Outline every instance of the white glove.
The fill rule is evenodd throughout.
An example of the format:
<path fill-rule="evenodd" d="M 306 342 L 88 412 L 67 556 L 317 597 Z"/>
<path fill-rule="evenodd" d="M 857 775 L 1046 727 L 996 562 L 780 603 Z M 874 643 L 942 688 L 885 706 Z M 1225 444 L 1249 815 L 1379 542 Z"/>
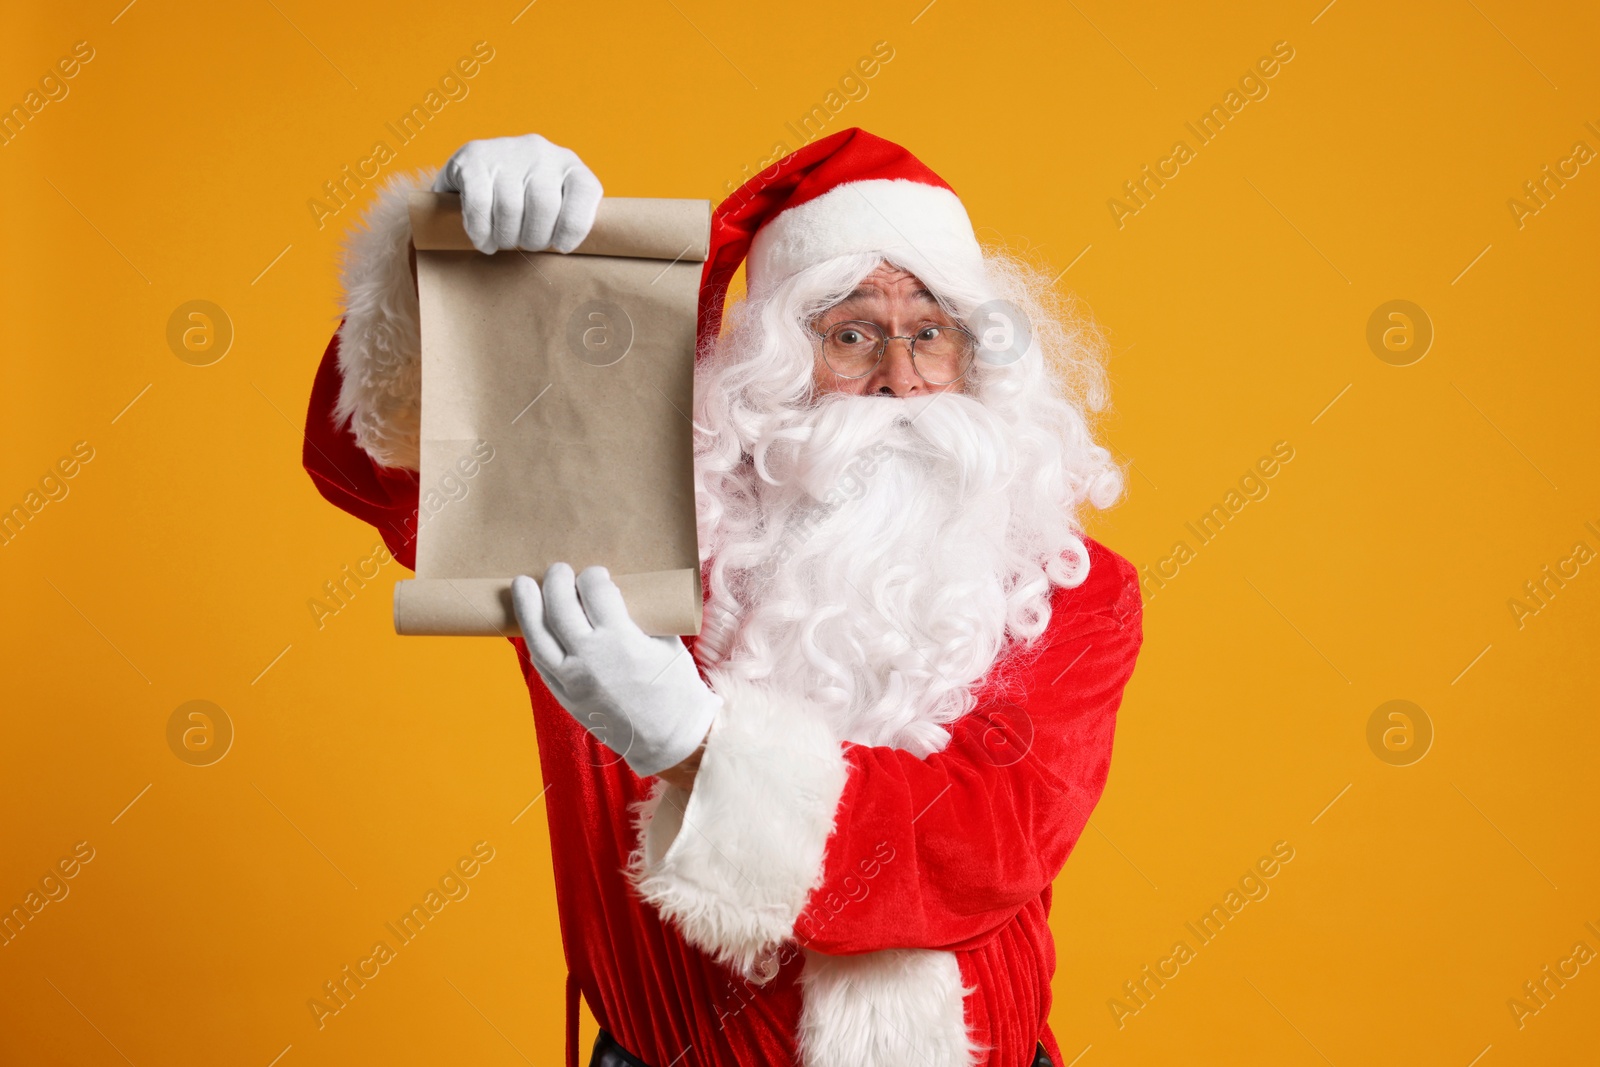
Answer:
<path fill-rule="evenodd" d="M 565 253 L 577 247 L 590 232 L 603 191 L 600 181 L 573 151 L 556 145 L 536 133 L 522 136 L 471 141 L 457 150 L 436 177 L 432 191 L 460 193 L 465 229 L 474 247 L 486 254 L 517 248 L 533 252 L 549 248 Z"/>
<path fill-rule="evenodd" d="M 513 604 L 533 665 L 562 706 L 599 740 L 623 757 L 638 776 L 647 777 L 677 765 L 692 754 L 705 738 L 723 700 L 702 681 L 692 657 L 678 637 L 648 637 L 631 619 L 619 590 L 604 567 L 590 566 L 574 579 L 571 565 L 555 562 L 546 572 L 542 588 L 526 575 L 513 579 Z"/>

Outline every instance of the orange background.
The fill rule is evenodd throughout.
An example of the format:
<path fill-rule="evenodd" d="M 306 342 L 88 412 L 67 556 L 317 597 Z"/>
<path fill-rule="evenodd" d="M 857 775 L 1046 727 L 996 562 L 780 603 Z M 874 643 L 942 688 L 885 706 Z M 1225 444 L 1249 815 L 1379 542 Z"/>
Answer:
<path fill-rule="evenodd" d="M 1585 564 L 1521 624 L 1507 603 L 1582 541 L 1600 551 L 1595 321 L 1600 174 L 1588 163 L 1521 226 L 1506 202 L 1581 142 L 1600 150 L 1593 5 L 1303 3 L 1124 9 L 1112 4 L 832 3 L 797 11 L 700 0 L 628 3 L 175 4 L 113 1 L 16 7 L 0 40 L 0 103 L 18 102 L 80 40 L 95 55 L 0 153 L 6 232 L 0 507 L 20 502 L 79 440 L 94 456 L 0 553 L 6 661 L 0 902 L 11 908 L 82 840 L 94 855 L 0 954 L 0 1060 L 33 1064 L 558 1063 L 563 976 L 532 722 L 510 648 L 496 640 L 396 638 L 390 624 L 392 565 L 319 630 L 307 602 L 369 552 L 376 536 L 321 501 L 299 467 L 300 426 L 314 366 L 337 319 L 337 242 L 372 190 L 319 228 L 306 204 L 482 39 L 495 56 L 385 170 L 441 163 L 465 139 L 538 130 L 580 152 L 615 195 L 719 197 L 791 130 L 881 40 L 894 55 L 825 128 L 858 124 L 912 147 L 961 192 L 984 236 L 1046 260 L 1109 332 L 1115 405 L 1104 431 L 1131 466 L 1129 498 L 1091 531 L 1143 567 L 1194 550 L 1149 603 L 1146 648 L 1124 705 L 1109 790 L 1058 885 L 1055 1028 L 1079 1064 L 1278 1063 L 1503 1065 L 1577 1062 L 1600 1036 L 1600 966 L 1586 965 L 1520 1026 L 1507 1001 L 1583 942 L 1600 951 L 1594 760 L 1600 566 Z M 470 889 L 320 1031 L 306 1003 L 479 840 L 495 849 Z M 1111 1002 L 1277 843 L 1295 849 L 1269 888 L 1119 1027 Z M 188 700 L 214 701 L 235 728 L 231 750 L 212 766 L 187 766 L 168 745 L 167 721 Z M 168 347 L 168 316 L 196 298 L 219 304 L 236 333 L 225 359 L 197 368 Z M 1436 335 L 1421 361 L 1394 367 L 1368 348 L 1367 319 L 1394 298 L 1418 304 Z M 1210 145 L 1185 130 L 1280 40 L 1295 54 Z M 1295 457 L 1204 547 L 1186 530 L 1281 440 Z M 1196 155 L 1119 229 L 1106 202 L 1182 137 Z M 1368 719 L 1395 698 L 1416 704 L 1435 736 L 1420 762 L 1401 733 L 1369 746 Z"/>

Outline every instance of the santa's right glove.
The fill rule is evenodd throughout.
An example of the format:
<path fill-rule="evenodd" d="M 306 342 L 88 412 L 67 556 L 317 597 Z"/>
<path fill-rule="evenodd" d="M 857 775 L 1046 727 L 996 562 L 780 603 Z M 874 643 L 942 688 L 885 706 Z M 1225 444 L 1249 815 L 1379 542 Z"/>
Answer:
<path fill-rule="evenodd" d="M 550 249 L 564 253 L 573 251 L 591 230 L 603 192 L 600 181 L 572 150 L 556 145 L 536 133 L 521 136 L 476 140 L 463 145 L 436 175 L 433 191 L 460 193 L 464 227 L 473 245 L 484 254 L 516 248 L 531 251 Z"/>
<path fill-rule="evenodd" d="M 704 683 L 688 650 L 678 637 L 649 637 L 631 619 L 620 592 L 604 567 L 589 567 L 575 578 L 568 563 L 551 564 L 541 586 L 525 575 L 513 581 L 513 605 L 534 667 L 561 705 L 595 737 L 625 759 L 636 774 L 645 778 L 677 765 L 692 754 L 704 740 L 723 700 Z"/>

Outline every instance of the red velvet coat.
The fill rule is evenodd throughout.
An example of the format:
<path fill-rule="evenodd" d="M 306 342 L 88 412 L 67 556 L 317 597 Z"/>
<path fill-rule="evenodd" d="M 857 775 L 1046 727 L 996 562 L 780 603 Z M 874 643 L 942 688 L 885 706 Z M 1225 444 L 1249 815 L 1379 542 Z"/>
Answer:
<path fill-rule="evenodd" d="M 666 797 L 680 809 L 659 845 L 668 848 L 666 871 L 631 855 L 643 840 L 633 806 L 662 804 L 657 783 L 637 777 L 566 714 L 537 678 L 521 639 L 511 639 L 532 700 L 554 858 L 554 873 L 569 980 L 569 1060 L 578 989 L 599 1021 L 627 1049 L 655 1066 L 816 1063 L 901 1040 L 908 1050 L 877 1055 L 880 1062 L 977 1062 L 1012 1067 L 1029 1064 L 1037 1040 L 1062 1064 L 1047 1023 L 1056 955 L 1047 921 L 1052 887 L 1104 788 L 1111 755 L 1115 716 L 1141 641 L 1141 606 L 1134 568 L 1110 550 L 1088 541 L 1092 569 L 1084 585 L 1055 591 L 1050 627 L 1034 648 L 1005 659 L 984 683 L 976 710 L 954 724 L 947 748 L 924 759 L 896 749 L 825 741 L 815 761 L 818 773 L 768 811 L 780 822 L 813 802 L 825 807 L 815 859 L 763 851 L 786 848 L 787 822 L 758 837 L 718 822 L 732 817 L 714 796 L 718 774 L 733 782 L 741 744 L 728 727 L 727 755 L 708 756 L 692 796 Z M 376 527 L 399 562 L 414 567 L 418 482 L 414 472 L 377 465 L 333 418 L 341 379 L 336 336 L 318 370 L 308 413 L 303 463 L 327 500 Z M 695 869 L 723 864 L 755 884 L 778 879 L 789 862 L 817 866 L 795 886 L 751 888 Z M 939 1027 L 919 1024 L 919 1010 L 948 1012 L 951 1003 L 970 1047 L 937 1048 Z M 760 985 L 717 958 L 746 962 L 758 942 L 777 975 Z M 785 745 L 781 706 L 745 743 Z M 796 1051 L 803 1026 L 810 1054 Z"/>

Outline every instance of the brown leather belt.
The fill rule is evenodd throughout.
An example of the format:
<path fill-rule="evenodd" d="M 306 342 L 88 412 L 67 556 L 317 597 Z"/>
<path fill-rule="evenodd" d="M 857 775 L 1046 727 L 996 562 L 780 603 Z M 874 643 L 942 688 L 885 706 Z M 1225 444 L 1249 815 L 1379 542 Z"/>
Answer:
<path fill-rule="evenodd" d="M 607 1032 L 602 1029 L 597 1036 L 590 1062 L 590 1067 L 650 1067 L 645 1062 L 627 1051 Z"/>

